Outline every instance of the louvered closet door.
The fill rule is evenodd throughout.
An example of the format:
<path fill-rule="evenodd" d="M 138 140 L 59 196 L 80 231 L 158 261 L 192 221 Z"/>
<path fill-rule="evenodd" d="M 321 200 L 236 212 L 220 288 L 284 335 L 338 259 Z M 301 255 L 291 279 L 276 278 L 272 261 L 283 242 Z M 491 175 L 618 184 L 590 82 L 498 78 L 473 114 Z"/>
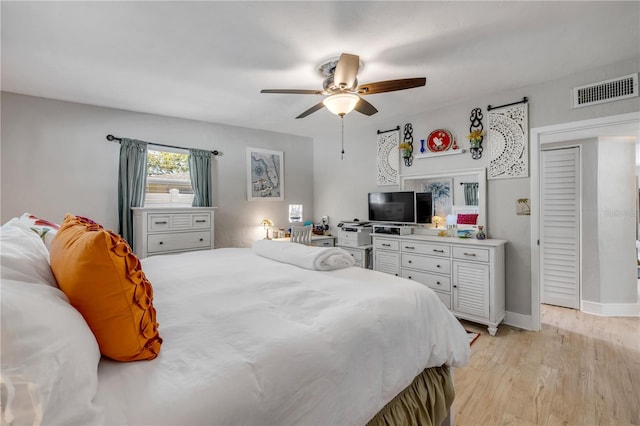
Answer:
<path fill-rule="evenodd" d="M 541 259 L 542 303 L 579 309 L 580 291 L 580 184 L 579 147 L 542 151 L 541 218 Z"/>

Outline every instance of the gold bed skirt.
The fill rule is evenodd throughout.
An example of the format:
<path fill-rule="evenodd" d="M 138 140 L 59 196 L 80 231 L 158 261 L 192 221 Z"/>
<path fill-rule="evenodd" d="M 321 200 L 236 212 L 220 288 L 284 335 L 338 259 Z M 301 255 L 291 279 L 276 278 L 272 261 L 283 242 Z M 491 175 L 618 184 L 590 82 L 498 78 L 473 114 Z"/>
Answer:
<path fill-rule="evenodd" d="M 455 396 L 452 377 L 448 366 L 443 366 L 426 369 L 414 379 L 412 383 L 387 404 L 368 422 L 366 426 L 399 426 L 418 425 L 422 426 L 435 425 L 441 425 L 446 418 Z"/>

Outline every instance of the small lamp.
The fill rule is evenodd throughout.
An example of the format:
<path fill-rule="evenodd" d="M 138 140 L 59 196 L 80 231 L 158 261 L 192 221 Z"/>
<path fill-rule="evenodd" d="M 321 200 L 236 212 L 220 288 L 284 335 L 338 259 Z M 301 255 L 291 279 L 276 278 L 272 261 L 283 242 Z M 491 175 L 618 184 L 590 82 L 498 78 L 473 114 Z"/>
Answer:
<path fill-rule="evenodd" d="M 260 224 L 264 228 L 266 232 L 264 240 L 269 240 L 269 228 L 273 226 L 273 222 L 269 219 L 263 219 Z"/>
<path fill-rule="evenodd" d="M 431 221 L 435 226 L 435 228 L 439 228 L 444 222 L 444 220 L 442 217 L 435 215 L 431 217 L 433 218 L 432 219 Z"/>

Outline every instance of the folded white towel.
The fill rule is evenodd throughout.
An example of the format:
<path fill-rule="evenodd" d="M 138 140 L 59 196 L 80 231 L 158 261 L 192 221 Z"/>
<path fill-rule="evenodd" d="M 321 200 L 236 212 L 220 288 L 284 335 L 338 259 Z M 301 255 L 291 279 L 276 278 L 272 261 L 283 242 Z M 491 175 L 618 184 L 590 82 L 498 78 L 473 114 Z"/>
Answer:
<path fill-rule="evenodd" d="M 278 261 L 298 266 L 307 269 L 325 271 L 349 267 L 354 265 L 353 257 L 349 253 L 342 249 L 337 247 L 321 247 L 307 246 L 302 244 L 287 242 L 268 240 L 256 240 L 253 245 L 253 251 L 258 255 Z"/>

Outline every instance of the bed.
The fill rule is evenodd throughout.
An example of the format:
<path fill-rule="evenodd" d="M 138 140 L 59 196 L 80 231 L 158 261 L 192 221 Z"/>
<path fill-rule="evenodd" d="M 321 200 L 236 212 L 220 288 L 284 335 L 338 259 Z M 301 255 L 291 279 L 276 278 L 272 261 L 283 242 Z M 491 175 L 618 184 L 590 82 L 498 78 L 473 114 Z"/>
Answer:
<path fill-rule="evenodd" d="M 48 251 L 42 239 L 15 220 L 2 226 L 2 388 L 11 400 L 12 411 L 3 403 L 3 417 L 41 419 L 43 424 L 168 425 L 308 425 L 441 424 L 453 400 L 451 369 L 468 363 L 469 345 L 465 331 L 430 289 L 412 281 L 356 267 L 342 261 L 340 250 L 269 241 L 258 243 L 252 248 L 228 248 L 149 257 L 139 263 L 153 288 L 153 302 L 162 346 L 152 361 L 118 362 L 102 356 L 83 318 L 57 286 L 56 276 L 47 271 Z M 15 354 L 29 352 L 29 360 Z"/>

